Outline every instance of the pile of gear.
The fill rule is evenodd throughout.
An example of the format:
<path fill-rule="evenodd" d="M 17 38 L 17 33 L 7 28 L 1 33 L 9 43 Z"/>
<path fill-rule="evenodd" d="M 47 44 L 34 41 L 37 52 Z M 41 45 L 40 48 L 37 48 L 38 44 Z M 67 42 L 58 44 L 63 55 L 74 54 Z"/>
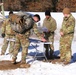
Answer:
<path fill-rule="evenodd" d="M 10 16 L 10 20 L 12 29 L 18 33 L 24 34 L 22 33 L 24 33 L 28 30 L 33 27 L 34 23 L 34 22 L 31 15 L 27 13 L 22 12 L 18 12 L 20 13 L 13 14 Z"/>

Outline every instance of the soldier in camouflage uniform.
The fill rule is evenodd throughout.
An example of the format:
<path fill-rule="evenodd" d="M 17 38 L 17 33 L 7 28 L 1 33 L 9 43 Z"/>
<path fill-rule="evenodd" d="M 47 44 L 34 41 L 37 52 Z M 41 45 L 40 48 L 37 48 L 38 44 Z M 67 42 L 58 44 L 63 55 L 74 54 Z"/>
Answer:
<path fill-rule="evenodd" d="M 13 63 L 15 64 L 16 62 L 18 52 L 21 46 L 22 46 L 22 52 L 21 63 L 20 67 L 26 67 L 26 68 L 30 66 L 30 65 L 26 63 L 26 56 L 28 53 L 28 48 L 30 43 L 29 40 L 30 30 L 26 31 L 27 32 L 20 34 L 22 33 L 16 33 L 16 37 L 15 48 L 13 53 L 12 62 Z M 34 25 L 32 29 L 33 29 L 36 35 L 40 38 L 41 38 L 41 37 L 37 29 L 37 25 L 34 23 L 37 22 L 40 20 L 40 16 L 39 15 L 35 15 L 33 16 L 34 24 Z"/>
<path fill-rule="evenodd" d="M 70 12 L 70 9 L 68 8 L 64 8 L 63 13 L 64 16 L 62 24 L 62 28 L 60 30 L 60 36 L 61 34 L 60 43 L 60 61 L 63 62 L 65 63 L 63 64 L 68 64 L 70 62 L 72 53 L 71 50 L 71 46 L 74 34 L 75 23 L 75 19 Z"/>
<path fill-rule="evenodd" d="M 14 39 L 15 37 L 15 33 L 12 29 L 10 25 L 10 20 L 8 19 L 10 18 L 7 19 L 4 21 L 1 29 L 2 33 L 2 37 L 4 37 L 4 40 L 1 52 L 1 55 L 4 55 L 8 46 L 9 42 L 10 42 L 10 44 L 9 53 L 12 53 L 14 48 L 14 43 L 15 45 L 14 41 L 10 41 L 8 40 L 10 39 Z M 9 13 L 9 18 L 10 16 L 12 14 L 14 13 L 12 12 L 11 10 Z"/>
<path fill-rule="evenodd" d="M 52 59 L 53 58 L 54 46 L 53 47 L 54 39 L 54 31 L 55 31 L 57 26 L 56 23 L 55 19 L 52 17 L 49 10 L 46 10 L 45 15 L 46 17 L 43 22 L 43 27 L 46 27 L 47 29 L 47 31 L 44 31 L 45 37 L 47 41 L 52 42 L 52 44 L 45 44 L 44 46 L 46 50 L 45 52 L 46 56 L 48 59 Z M 49 52 L 50 49 L 50 54 Z"/>

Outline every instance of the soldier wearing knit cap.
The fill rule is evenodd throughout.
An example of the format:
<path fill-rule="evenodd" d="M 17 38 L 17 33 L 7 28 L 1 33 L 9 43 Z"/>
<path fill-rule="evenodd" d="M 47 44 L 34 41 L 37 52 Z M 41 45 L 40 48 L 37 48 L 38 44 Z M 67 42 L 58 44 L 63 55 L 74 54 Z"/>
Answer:
<path fill-rule="evenodd" d="M 4 55 L 6 52 L 7 48 L 10 42 L 9 53 L 12 54 L 14 50 L 14 48 L 15 41 L 12 40 L 15 40 L 15 31 L 13 31 L 11 27 L 10 16 L 11 15 L 13 14 L 13 11 L 10 11 L 9 14 L 8 18 L 3 22 L 1 29 L 2 34 L 1 34 L 4 39 L 3 46 L 2 45 L 1 55 Z"/>
<path fill-rule="evenodd" d="M 51 11 L 47 10 L 45 11 L 45 15 L 51 16 L 50 12 Z"/>
<path fill-rule="evenodd" d="M 43 31 L 45 35 L 45 37 L 47 40 L 48 41 L 53 43 L 51 44 L 45 44 L 44 46 L 46 50 L 45 51 L 46 56 L 48 59 L 52 59 L 53 58 L 54 46 L 53 47 L 54 39 L 54 32 L 56 29 L 56 21 L 55 20 L 51 15 L 49 10 L 46 10 L 45 13 L 45 18 L 43 22 L 43 28 L 44 26 L 47 30 L 48 31 Z"/>
<path fill-rule="evenodd" d="M 61 34 L 60 41 L 60 61 L 64 63 L 65 64 L 69 64 L 71 60 L 71 56 L 72 54 L 71 50 L 71 46 L 74 34 L 75 23 L 75 19 L 72 15 L 69 8 L 64 8 L 63 11 L 64 18 L 63 19 L 62 26 L 60 30 L 60 36 Z M 66 41 L 67 40 L 69 41 Z"/>
<path fill-rule="evenodd" d="M 63 10 L 63 14 L 70 14 L 70 9 L 68 8 L 64 8 Z"/>

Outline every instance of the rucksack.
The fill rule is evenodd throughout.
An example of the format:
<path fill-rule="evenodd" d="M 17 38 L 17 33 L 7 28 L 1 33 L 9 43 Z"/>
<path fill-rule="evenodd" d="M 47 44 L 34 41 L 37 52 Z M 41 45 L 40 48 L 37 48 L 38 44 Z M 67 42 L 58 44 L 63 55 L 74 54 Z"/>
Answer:
<path fill-rule="evenodd" d="M 17 14 L 13 14 L 10 16 L 10 20 L 11 26 L 14 31 L 18 33 L 21 33 L 22 34 L 26 32 L 32 28 L 34 24 L 34 19 L 33 21 L 32 16 L 26 13 L 20 13 L 22 14 L 18 13 Z"/>

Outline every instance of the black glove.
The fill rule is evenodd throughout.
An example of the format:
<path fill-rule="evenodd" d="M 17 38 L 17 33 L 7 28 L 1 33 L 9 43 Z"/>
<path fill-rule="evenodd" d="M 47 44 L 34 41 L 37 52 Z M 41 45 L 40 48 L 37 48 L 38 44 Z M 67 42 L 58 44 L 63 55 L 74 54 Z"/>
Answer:
<path fill-rule="evenodd" d="M 5 37 L 5 33 L 3 33 L 0 35 L 4 38 Z"/>

